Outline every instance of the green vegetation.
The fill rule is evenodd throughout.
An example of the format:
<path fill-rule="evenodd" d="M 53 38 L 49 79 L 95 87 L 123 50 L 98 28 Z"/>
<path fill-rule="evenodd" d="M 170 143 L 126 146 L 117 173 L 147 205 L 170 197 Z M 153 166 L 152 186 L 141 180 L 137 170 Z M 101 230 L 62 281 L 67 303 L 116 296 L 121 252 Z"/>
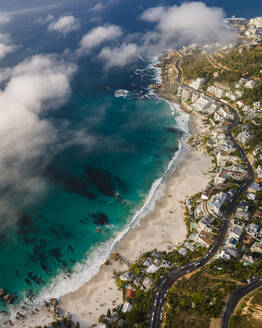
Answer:
<path fill-rule="evenodd" d="M 248 296 L 243 299 L 245 300 L 242 301 L 240 306 L 235 314 L 231 316 L 230 322 L 229 324 L 229 328 L 262 328 L 262 320 L 260 319 L 262 315 L 262 312 L 260 307 L 262 306 L 262 289 L 260 288 Z"/>
<path fill-rule="evenodd" d="M 262 51 L 262 46 L 256 46 L 251 49 L 246 48 L 242 50 L 236 49 L 231 50 L 228 54 L 224 55 L 223 54 L 217 55 L 215 59 L 217 63 L 218 63 L 227 67 L 233 71 L 239 72 L 243 75 L 247 75 L 251 78 L 260 78 L 261 76 L 260 70 L 262 67 L 261 63 Z"/>
<path fill-rule="evenodd" d="M 208 79 L 210 79 L 213 75 L 213 74 L 217 69 L 212 66 L 207 59 L 203 54 L 199 53 L 199 54 L 183 57 L 181 63 L 181 67 L 183 71 L 183 76 L 186 81 L 187 81 L 198 78 L 199 77 L 204 77 Z"/>
<path fill-rule="evenodd" d="M 184 328 L 193 327 L 198 328 L 208 328 L 211 320 L 209 319 L 219 317 L 223 309 L 225 297 L 234 289 L 236 285 L 235 282 L 224 280 L 223 277 L 213 277 L 209 274 L 208 269 L 204 268 L 202 272 L 197 272 L 187 279 L 183 278 L 175 284 L 168 294 L 167 303 L 166 316 L 164 326 L 166 328 L 174 327 L 174 322 L 177 327 Z"/>

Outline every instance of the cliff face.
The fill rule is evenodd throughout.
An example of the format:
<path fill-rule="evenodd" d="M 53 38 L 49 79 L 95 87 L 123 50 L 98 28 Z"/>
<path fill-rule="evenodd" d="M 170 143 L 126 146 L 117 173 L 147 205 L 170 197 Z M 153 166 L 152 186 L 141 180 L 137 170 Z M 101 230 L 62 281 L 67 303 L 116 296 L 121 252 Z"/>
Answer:
<path fill-rule="evenodd" d="M 179 58 L 178 52 L 174 50 L 160 56 L 159 59 L 159 64 L 156 66 L 161 68 L 161 72 L 162 82 L 161 84 L 153 84 L 152 86 L 156 93 L 160 96 L 164 98 L 169 100 L 173 100 L 174 94 L 175 96 L 177 90 L 177 86 L 175 81 L 177 77 L 177 72 L 175 64 Z"/>

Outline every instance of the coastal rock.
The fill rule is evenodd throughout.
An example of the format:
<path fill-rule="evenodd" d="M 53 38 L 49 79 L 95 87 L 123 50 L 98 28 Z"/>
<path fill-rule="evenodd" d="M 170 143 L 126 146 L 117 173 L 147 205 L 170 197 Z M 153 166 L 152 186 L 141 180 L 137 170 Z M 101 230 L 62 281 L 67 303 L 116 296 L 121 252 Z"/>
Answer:
<path fill-rule="evenodd" d="M 117 261 L 120 259 L 120 254 L 118 253 L 115 253 L 111 254 L 111 256 L 112 260 Z"/>
<path fill-rule="evenodd" d="M 110 260 L 106 260 L 105 263 L 105 265 L 110 265 L 111 264 Z"/>
<path fill-rule="evenodd" d="M 12 294 L 8 294 L 4 296 L 4 299 L 10 304 L 12 304 L 13 303 L 15 299 L 15 295 Z"/>
<path fill-rule="evenodd" d="M 16 320 L 21 320 L 25 318 L 25 317 L 21 312 L 17 312 L 16 316 Z"/>
<path fill-rule="evenodd" d="M 49 301 L 50 306 L 54 306 L 58 305 L 58 300 L 55 298 L 51 298 Z"/>
<path fill-rule="evenodd" d="M 6 294 L 6 290 L 2 288 L 0 288 L 0 298 L 4 296 Z"/>

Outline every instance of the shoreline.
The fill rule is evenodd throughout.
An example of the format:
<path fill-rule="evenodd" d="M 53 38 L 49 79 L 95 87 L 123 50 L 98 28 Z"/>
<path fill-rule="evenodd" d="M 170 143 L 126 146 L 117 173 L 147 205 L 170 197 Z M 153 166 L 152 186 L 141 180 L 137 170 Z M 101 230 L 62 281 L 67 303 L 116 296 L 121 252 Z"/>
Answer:
<path fill-rule="evenodd" d="M 156 200 L 153 211 L 142 219 L 138 220 L 123 237 L 113 248 L 108 258 L 110 265 L 103 264 L 100 268 L 99 272 L 88 281 L 83 284 L 80 288 L 61 297 L 61 308 L 71 314 L 74 322 L 79 321 L 82 328 L 87 328 L 97 323 L 100 315 L 106 312 L 107 309 L 122 303 L 122 295 L 116 285 L 112 273 L 126 270 L 128 267 L 126 263 L 134 262 L 141 254 L 147 251 L 155 249 L 164 250 L 172 249 L 186 238 L 186 229 L 183 217 L 183 212 L 181 202 L 184 201 L 186 196 L 190 196 L 204 188 L 210 179 L 204 175 L 211 165 L 211 159 L 198 150 L 187 147 L 179 151 L 183 157 L 185 153 L 183 160 L 179 159 L 173 172 L 164 180 L 165 184 L 161 191 L 162 197 Z M 34 315 L 28 314 L 24 320 L 16 320 L 13 327 L 33 327 L 40 325 L 50 324 L 53 318 L 46 307 L 42 306 L 40 311 L 36 311 Z M 190 135 L 195 135 L 200 133 L 202 129 L 202 124 L 200 116 L 190 115 L 188 123 Z M 118 262 L 112 260 L 111 255 L 114 252 L 118 252 L 125 261 Z M 171 233 L 176 230 L 176 234 Z M 191 170 L 191 174 L 187 172 Z"/>
<path fill-rule="evenodd" d="M 143 253 L 157 249 L 161 251 L 174 249 L 176 246 L 184 241 L 187 233 L 184 219 L 182 203 L 185 199 L 185 197 L 190 196 L 204 189 L 209 181 L 209 177 L 205 173 L 211 168 L 211 159 L 200 151 L 192 148 L 186 152 L 184 160 L 180 161 L 179 165 L 167 180 L 164 192 L 161 198 L 157 200 L 154 211 L 143 219 L 140 223 L 128 232 L 125 236 L 115 247 L 113 251 L 120 254 L 121 258 L 130 263 L 134 262 Z M 78 291 L 68 294 L 61 298 L 61 307 L 72 314 L 73 321 L 79 321 L 81 328 L 88 328 L 97 323 L 100 315 L 106 313 L 107 309 L 118 305 L 122 303 L 122 295 L 115 283 L 112 273 L 126 270 L 128 267 L 126 264 L 113 261 L 111 256 L 109 258 L 111 265 L 102 264 L 98 274 L 85 284 Z M 195 135 L 199 133 L 202 126 L 200 116 L 194 116 L 195 121 L 192 121 L 193 116 L 190 116 L 191 134 Z M 188 174 L 187 171 L 192 172 Z"/>

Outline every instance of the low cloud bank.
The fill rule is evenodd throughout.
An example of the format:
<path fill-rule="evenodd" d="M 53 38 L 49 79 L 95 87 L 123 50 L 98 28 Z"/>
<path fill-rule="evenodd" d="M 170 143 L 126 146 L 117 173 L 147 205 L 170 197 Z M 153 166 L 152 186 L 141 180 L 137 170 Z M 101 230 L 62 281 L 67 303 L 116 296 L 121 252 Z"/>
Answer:
<path fill-rule="evenodd" d="M 127 40 L 133 37 L 129 34 L 121 44 L 116 44 L 110 47 L 103 48 L 99 56 L 105 63 L 106 67 L 110 67 L 117 66 L 121 67 L 129 63 L 134 60 L 139 56 L 153 56 L 157 55 L 161 52 L 171 49 L 177 48 L 191 43 L 202 44 L 209 44 L 217 42 L 234 42 L 236 39 L 236 33 L 229 29 L 224 23 L 225 13 L 221 8 L 213 7 L 208 7 L 202 2 L 189 2 L 178 6 L 174 5 L 168 7 L 160 6 L 148 9 L 141 14 L 139 18 L 144 21 L 154 25 L 152 30 L 145 34 L 141 34 L 131 43 Z"/>
<path fill-rule="evenodd" d="M 67 100 L 70 94 L 70 79 L 76 69 L 75 65 L 59 61 L 53 56 L 35 56 L 14 67 L 1 72 L 2 82 L 5 82 L 5 86 L 0 92 L 0 151 L 1 155 L 0 160 L 0 185 L 1 195 L 0 204 L 1 208 L 0 219 L 2 227 L 13 222 L 17 208 L 16 205 L 23 199 L 25 203 L 30 202 L 38 194 L 45 189 L 45 181 L 37 174 L 47 163 L 51 159 L 54 149 L 53 147 L 57 141 L 57 132 L 53 124 L 42 116 L 45 111 L 59 107 Z"/>

